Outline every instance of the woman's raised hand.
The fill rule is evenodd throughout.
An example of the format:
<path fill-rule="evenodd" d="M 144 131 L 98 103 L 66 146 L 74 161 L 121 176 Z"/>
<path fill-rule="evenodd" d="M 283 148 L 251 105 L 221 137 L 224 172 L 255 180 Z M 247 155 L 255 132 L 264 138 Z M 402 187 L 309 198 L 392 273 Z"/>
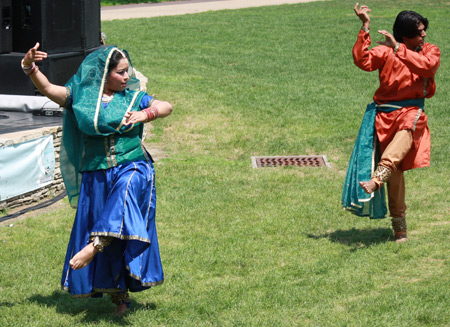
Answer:
<path fill-rule="evenodd" d="M 23 64 L 26 66 L 31 66 L 33 62 L 37 61 L 41 61 L 46 58 L 47 58 L 47 53 L 42 51 L 38 51 L 39 46 L 40 46 L 39 42 L 37 42 L 34 47 L 29 50 L 28 51 L 25 56 L 23 60 Z"/>

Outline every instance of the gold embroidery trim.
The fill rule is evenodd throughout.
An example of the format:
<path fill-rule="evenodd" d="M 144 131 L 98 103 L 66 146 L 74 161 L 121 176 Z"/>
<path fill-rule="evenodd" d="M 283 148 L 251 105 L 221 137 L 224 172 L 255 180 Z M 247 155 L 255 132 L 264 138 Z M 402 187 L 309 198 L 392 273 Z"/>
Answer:
<path fill-rule="evenodd" d="M 110 138 L 110 153 L 112 164 L 114 167 L 117 166 L 116 156 L 115 145 L 115 138 L 113 133 L 109 138 Z"/>
<path fill-rule="evenodd" d="M 146 238 L 141 237 L 136 235 L 123 235 L 118 233 L 108 232 L 93 232 L 92 234 L 91 232 L 91 237 L 100 236 L 112 237 L 117 238 L 121 240 L 136 240 L 151 244 L 151 240 Z"/>
<path fill-rule="evenodd" d="M 64 102 L 62 106 L 62 107 L 67 108 L 68 104 L 69 106 L 70 93 L 70 89 L 69 87 L 65 87 L 66 89 L 66 94 Z"/>
<path fill-rule="evenodd" d="M 415 131 L 416 127 L 416 125 L 420 117 L 423 110 L 422 108 L 419 108 L 418 112 L 415 119 L 413 126 L 412 131 Z"/>
<path fill-rule="evenodd" d="M 394 217 L 391 219 L 393 230 L 396 232 L 402 232 L 407 230 L 406 218 L 404 217 Z"/>
<path fill-rule="evenodd" d="M 112 242 L 113 238 L 112 237 L 100 236 L 91 236 L 90 239 L 93 243 L 94 248 L 98 249 L 100 252 L 104 252 L 104 248 L 108 246 Z"/>
<path fill-rule="evenodd" d="M 110 151 L 108 141 L 108 137 L 104 137 L 104 142 L 105 154 L 107 162 L 107 167 L 109 168 L 113 167 L 111 165 L 110 155 Z"/>
<path fill-rule="evenodd" d="M 373 177 L 384 183 L 388 181 L 392 173 L 392 172 L 389 168 L 379 165 L 375 171 L 373 175 Z"/>

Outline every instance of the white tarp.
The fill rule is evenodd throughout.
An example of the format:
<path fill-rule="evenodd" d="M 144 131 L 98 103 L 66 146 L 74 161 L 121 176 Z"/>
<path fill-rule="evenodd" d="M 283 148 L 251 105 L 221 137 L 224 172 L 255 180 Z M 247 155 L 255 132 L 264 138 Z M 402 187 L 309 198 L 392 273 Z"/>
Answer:
<path fill-rule="evenodd" d="M 0 201 L 38 189 L 51 183 L 54 179 L 55 159 L 52 135 L 48 135 L 33 140 L 18 144 L 7 146 L 0 146 Z"/>
<path fill-rule="evenodd" d="M 60 106 L 46 97 L 42 96 L 36 96 L 14 95 L 6 95 L 0 94 L 0 109 L 7 111 L 17 111 L 28 112 L 37 111 L 45 109 L 59 110 Z"/>

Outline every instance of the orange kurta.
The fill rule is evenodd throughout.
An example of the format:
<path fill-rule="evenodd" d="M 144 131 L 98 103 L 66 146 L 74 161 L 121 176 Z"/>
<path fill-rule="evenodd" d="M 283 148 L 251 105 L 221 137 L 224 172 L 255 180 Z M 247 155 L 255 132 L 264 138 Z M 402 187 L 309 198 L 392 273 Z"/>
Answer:
<path fill-rule="evenodd" d="M 374 95 L 374 101 L 380 104 L 404 100 L 433 97 L 436 87 L 434 76 L 440 64 L 440 51 L 438 47 L 429 43 L 425 43 L 419 53 L 408 49 L 402 42 L 395 55 L 392 48 L 385 46 L 377 46 L 369 50 L 371 42 L 370 34 L 361 30 L 353 49 L 353 56 L 355 64 L 361 69 L 367 71 L 379 70 L 379 78 L 380 84 Z M 430 158 L 430 136 L 425 113 L 419 114 L 419 107 L 406 107 L 389 113 L 377 112 L 375 125 L 382 152 L 384 150 L 398 131 L 408 129 L 413 130 L 414 145 L 400 165 L 402 170 L 429 166 Z"/>

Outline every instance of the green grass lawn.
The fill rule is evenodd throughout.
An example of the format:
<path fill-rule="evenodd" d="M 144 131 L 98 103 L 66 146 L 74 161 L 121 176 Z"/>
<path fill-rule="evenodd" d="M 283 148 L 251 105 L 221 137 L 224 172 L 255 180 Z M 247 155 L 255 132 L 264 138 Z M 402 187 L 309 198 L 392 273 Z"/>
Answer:
<path fill-rule="evenodd" d="M 372 1 L 371 38 L 378 41 L 377 29 L 390 29 L 398 12 L 405 9 L 416 10 L 430 20 L 427 40 L 440 46 L 442 54 L 435 97 L 425 102 L 432 136 L 432 167 L 406 172 L 409 239 L 404 245 L 394 243 L 389 219 L 371 220 L 354 216 L 340 208 L 340 194 L 347 164 L 365 108 L 378 85 L 377 74 L 364 72 L 355 67 L 350 53 L 361 23 L 353 12 L 354 1 L 338 0 L 312 3 L 233 10 L 170 17 L 102 22 L 102 29 L 108 36 L 108 42 L 128 50 L 135 66 L 150 79 L 147 86 L 150 94 L 173 103 L 174 111 L 170 117 L 155 122 L 148 142 L 165 150 L 167 157 L 156 163 L 158 195 L 157 224 L 166 282 L 146 292 L 132 294 L 133 310 L 120 320 L 110 316 L 113 305 L 106 299 L 75 300 L 59 290 L 60 274 L 75 212 L 65 204 L 45 213 L 0 227 L 0 326 L 351 326 L 450 326 L 450 320 L 449 157 L 450 121 L 448 114 L 450 38 L 447 21 L 450 14 L 449 1 L 385 0 Z M 328 156 L 332 168 L 252 168 L 250 158 L 259 155 L 320 155 Z"/>

